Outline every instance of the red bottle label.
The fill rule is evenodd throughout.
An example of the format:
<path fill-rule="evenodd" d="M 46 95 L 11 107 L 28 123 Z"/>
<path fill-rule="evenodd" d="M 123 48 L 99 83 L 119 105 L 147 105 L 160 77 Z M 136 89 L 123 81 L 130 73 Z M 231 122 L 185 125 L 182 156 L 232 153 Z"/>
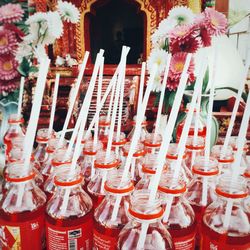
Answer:
<path fill-rule="evenodd" d="M 209 235 L 203 234 L 202 237 L 202 250 L 249 250 L 250 248 L 250 242 L 243 244 L 239 244 L 242 242 L 240 238 L 242 237 L 233 237 L 236 244 L 227 244 L 223 239 L 223 235 L 221 241 L 214 239 L 212 239 Z M 230 237 L 231 239 L 233 238 L 231 237 Z M 238 244 L 236 243 L 237 241 L 238 243 Z"/>
<path fill-rule="evenodd" d="M 117 249 L 117 243 L 118 237 L 113 237 L 105 235 L 100 233 L 96 230 L 94 228 L 93 233 L 93 249 L 104 250 L 113 250 Z"/>
<path fill-rule="evenodd" d="M 91 250 L 92 248 L 92 226 L 93 228 L 92 222 L 92 218 L 91 218 L 84 223 L 80 225 L 69 227 L 62 227 L 54 225 L 52 225 L 47 222 L 46 223 L 46 229 L 47 249 L 50 250 L 56 250 L 60 249 L 69 250 L 75 250 L 79 249 L 84 250 Z"/>
<path fill-rule="evenodd" d="M 44 215 L 42 215 L 30 221 L 22 222 L 8 222 L 0 219 L 0 237 L 2 245 L 2 250 L 13 249 L 11 250 L 32 249 L 36 250 L 44 248 L 45 241 L 44 222 Z"/>
<path fill-rule="evenodd" d="M 191 250 L 195 249 L 195 233 L 192 233 L 192 234 L 184 236 L 185 237 L 179 237 L 173 238 L 173 241 L 175 250 Z"/>

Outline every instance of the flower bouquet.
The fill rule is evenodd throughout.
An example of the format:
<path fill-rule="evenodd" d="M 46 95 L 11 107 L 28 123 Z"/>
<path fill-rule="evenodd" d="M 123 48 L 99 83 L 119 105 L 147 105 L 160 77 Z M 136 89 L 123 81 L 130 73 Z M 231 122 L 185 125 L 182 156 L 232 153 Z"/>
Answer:
<path fill-rule="evenodd" d="M 157 29 L 153 34 L 151 38 L 153 46 L 153 48 L 149 57 L 147 66 L 149 71 L 151 70 L 154 63 L 158 63 L 158 73 L 154 83 L 154 90 L 158 92 L 160 91 L 163 78 L 164 69 L 167 61 L 167 54 L 171 53 L 172 55 L 166 87 L 164 102 L 165 112 L 167 113 L 171 107 L 177 90 L 187 54 L 190 53 L 194 54 L 201 48 L 210 47 L 213 36 L 219 36 L 225 34 L 227 30 L 227 19 L 224 15 L 211 8 L 206 8 L 205 11 L 197 15 L 194 14 L 191 9 L 183 6 L 179 7 L 175 7 L 171 9 L 167 18 L 162 21 Z M 192 89 L 196 80 L 195 73 L 195 63 L 193 57 L 188 69 L 188 84 L 187 89 Z M 208 79 L 208 74 L 206 74 L 204 81 L 203 92 L 206 90 Z M 160 94 L 158 93 L 155 103 L 157 104 Z"/>

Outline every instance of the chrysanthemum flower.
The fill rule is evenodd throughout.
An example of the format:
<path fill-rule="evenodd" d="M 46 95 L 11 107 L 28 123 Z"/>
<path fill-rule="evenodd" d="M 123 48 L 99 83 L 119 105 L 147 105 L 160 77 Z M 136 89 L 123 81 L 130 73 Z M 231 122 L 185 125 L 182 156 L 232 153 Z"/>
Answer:
<path fill-rule="evenodd" d="M 0 60 L 0 80 L 11 80 L 18 76 L 18 70 L 17 72 L 18 63 L 15 59 L 13 55 L 9 54 L 3 54 L 5 55 L 1 55 Z"/>
<path fill-rule="evenodd" d="M 178 26 L 173 30 L 169 33 L 170 43 L 170 51 L 173 53 L 182 52 L 195 53 L 200 46 L 199 41 L 195 36 L 196 34 L 196 32 L 193 25 L 181 25 L 179 26 Z"/>
<path fill-rule="evenodd" d="M 0 79 L 0 94 L 4 94 L 7 95 L 9 93 L 14 91 L 15 90 L 16 90 L 19 85 L 18 86 L 18 81 L 1 81 Z"/>
<path fill-rule="evenodd" d="M 18 22 L 22 20 L 24 13 L 24 11 L 19 4 L 14 4 L 10 3 L 5 5 L 4 4 L 1 8 L 0 6 L 0 22 L 5 23 L 9 23 Z"/>
<path fill-rule="evenodd" d="M 152 91 L 159 92 L 161 91 L 162 81 L 162 76 L 159 74 L 158 73 L 154 79 L 154 81 L 152 87 Z"/>
<path fill-rule="evenodd" d="M 167 88 L 170 90 L 176 90 L 177 86 L 178 88 L 180 78 L 185 64 L 187 53 L 181 52 L 173 55 L 171 61 L 169 72 L 169 75 L 167 83 Z M 189 75 L 189 79 L 191 82 L 194 81 L 194 62 L 192 58 L 187 72 Z"/>
<path fill-rule="evenodd" d="M 169 20 L 173 20 L 177 22 L 179 24 L 177 25 L 189 24 L 193 23 L 194 19 L 194 14 L 191 9 L 188 8 L 184 6 L 178 6 L 173 8 L 169 11 L 168 18 Z"/>
<path fill-rule="evenodd" d="M 216 35 L 216 36 L 225 34 L 227 30 L 227 20 L 224 14 L 221 13 L 211 8 L 206 8 L 203 14 L 204 14 L 205 19 L 205 26 L 208 30 L 211 35 Z"/>
<path fill-rule="evenodd" d="M 12 53 L 15 48 L 16 48 L 17 44 L 17 40 L 14 32 L 13 32 L 9 30 L 4 29 L 0 29 L 0 55 L 7 53 Z"/>
<path fill-rule="evenodd" d="M 47 13 L 48 31 L 49 35 L 55 38 L 56 39 L 60 38 L 63 32 L 63 24 L 61 20 L 60 16 L 58 12 L 51 12 L 51 11 Z"/>
<path fill-rule="evenodd" d="M 167 63 L 167 58 L 168 54 L 165 50 L 161 49 L 153 49 L 151 52 L 151 53 L 148 60 L 147 65 L 149 71 L 152 70 L 154 64 L 156 64 L 158 65 L 158 69 L 157 72 L 160 73 L 163 71 Z"/>
<path fill-rule="evenodd" d="M 59 1 L 58 4 L 58 11 L 61 16 L 64 22 L 65 21 L 73 23 L 77 23 L 79 20 L 79 18 L 80 14 L 77 8 L 72 3 L 64 1 Z"/>

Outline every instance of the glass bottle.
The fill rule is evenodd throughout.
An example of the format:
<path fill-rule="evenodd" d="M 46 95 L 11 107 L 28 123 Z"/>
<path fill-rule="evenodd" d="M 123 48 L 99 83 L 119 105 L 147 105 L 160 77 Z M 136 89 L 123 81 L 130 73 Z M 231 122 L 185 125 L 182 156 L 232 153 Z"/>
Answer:
<path fill-rule="evenodd" d="M 48 202 L 46 208 L 46 239 L 47 249 L 53 250 L 62 249 L 92 249 L 92 242 L 93 234 L 92 236 L 93 220 L 93 206 L 90 197 L 86 194 L 82 188 L 83 177 L 78 171 L 73 171 L 73 174 L 70 174 L 70 165 L 64 166 L 65 170 L 55 177 L 55 185 L 57 186 L 56 191 Z"/>
<path fill-rule="evenodd" d="M 36 138 L 37 146 L 35 150 L 34 151 L 34 155 L 35 159 L 41 163 L 46 159 L 46 149 L 49 138 L 51 137 L 55 138 L 54 137 L 54 133 L 53 132 L 53 136 L 51 136 L 47 133 L 49 132 L 47 128 L 43 128 L 38 130 Z"/>
<path fill-rule="evenodd" d="M 141 167 L 141 163 L 143 160 L 143 158 L 146 154 L 146 152 L 142 143 L 138 143 L 136 146 L 135 151 L 133 155 L 130 169 L 131 179 L 135 182 L 133 183 L 138 183 L 139 179 L 140 180 L 142 173 Z M 128 155 L 131 143 L 129 142 L 125 145 L 124 144 L 123 150 L 124 162 L 125 164 L 126 158 Z"/>
<path fill-rule="evenodd" d="M 244 210 L 242 205 L 248 194 L 246 184 L 242 177 L 238 178 L 237 181 L 232 181 L 231 176 L 222 175 L 219 180 L 215 190 L 217 195 L 218 199 L 206 208 L 203 218 L 202 229 L 202 249 L 206 250 L 209 249 L 226 249 L 245 250 L 250 249 L 250 221 L 249 210 L 247 214 Z M 228 217 L 226 215 L 228 206 L 231 207 L 231 214 L 229 211 L 229 222 L 227 226 Z"/>
<path fill-rule="evenodd" d="M 190 136 L 187 138 L 186 147 L 186 154 L 187 156 L 185 162 L 186 162 L 186 166 L 191 170 L 194 163 L 197 157 L 204 156 L 205 144 L 205 139 L 202 137 L 196 137 L 196 139 L 194 139 L 194 136 Z"/>
<path fill-rule="evenodd" d="M 144 119 L 141 125 L 140 141 L 142 142 L 144 141 L 146 136 L 148 133 L 147 128 L 146 128 L 148 124 L 146 120 L 146 117 L 144 117 Z M 131 141 L 135 131 L 136 120 L 136 116 L 134 116 L 133 121 L 131 123 L 132 127 L 133 125 L 132 129 L 128 135 L 127 138 L 128 141 Z"/>
<path fill-rule="evenodd" d="M 153 153 L 157 154 L 159 151 L 162 141 L 162 136 L 159 134 L 156 135 L 156 136 L 152 133 L 148 133 L 145 138 L 144 142 L 143 143 L 145 147 L 146 152 L 150 154 L 155 154 Z"/>
<path fill-rule="evenodd" d="M 206 123 L 202 117 L 200 112 L 199 111 L 198 124 L 198 136 L 205 138 L 206 136 Z M 187 114 L 189 110 L 189 108 L 188 106 L 185 112 L 186 114 L 183 120 L 177 125 L 176 134 L 176 142 L 178 143 L 180 139 L 182 133 L 186 120 Z M 196 110 L 194 110 L 194 115 L 193 115 L 189 131 L 188 135 L 191 136 L 195 135 L 194 134 L 195 129 L 196 115 Z"/>
<path fill-rule="evenodd" d="M 8 154 L 7 156 L 6 154 L 5 160 L 5 164 L 7 165 L 11 157 L 11 154 L 12 150 L 16 149 L 20 149 L 23 150 L 24 142 L 25 137 L 21 134 L 16 137 L 12 138 L 11 143 L 12 144 L 11 149 Z"/>
<path fill-rule="evenodd" d="M 137 190 L 144 189 L 148 189 L 148 188 L 153 176 L 155 175 L 157 166 L 156 162 L 157 160 L 157 155 L 155 154 L 148 154 L 143 158 L 142 163 L 142 175 L 140 181 L 136 184 L 135 189 Z M 168 167 L 164 166 L 162 175 L 163 174 L 165 174 L 167 169 L 167 168 Z"/>
<path fill-rule="evenodd" d="M 201 223 L 204 212 L 207 206 L 216 200 L 215 187 L 217 177 L 219 173 L 218 164 L 217 159 L 210 157 L 208 161 L 206 161 L 205 157 L 197 157 L 192 169 L 193 175 L 193 179 L 189 185 L 188 190 L 185 196 L 194 210 L 197 224 L 196 246 L 199 247 L 200 245 L 200 235 Z"/>
<path fill-rule="evenodd" d="M 100 150 L 96 155 L 96 159 L 94 163 L 95 170 L 95 174 L 91 180 L 89 182 L 87 186 L 87 191 L 91 198 L 92 198 L 93 204 L 94 209 L 101 203 L 105 196 L 104 185 L 108 175 L 110 175 L 111 170 L 118 168 L 121 162 L 117 160 L 114 152 L 111 151 L 110 155 L 108 156 L 106 160 L 106 151 L 102 150 Z"/>
<path fill-rule="evenodd" d="M 186 184 L 184 180 L 180 179 L 173 179 L 173 174 L 168 174 L 163 176 L 162 175 L 158 189 L 159 194 L 163 201 L 163 206 L 165 211 L 162 222 L 166 227 L 172 237 L 173 242 L 175 250 L 194 250 L 195 246 L 196 224 L 194 211 L 187 200 L 185 199 L 184 195 L 186 191 Z"/>
<path fill-rule="evenodd" d="M 218 163 L 218 167 L 219 167 L 220 174 L 230 174 L 232 170 L 231 166 L 234 161 L 234 157 L 232 149 L 230 146 L 226 149 L 225 153 L 222 157 L 221 152 L 223 146 L 221 145 L 214 145 L 212 148 L 211 152 L 211 156 L 217 159 Z"/>
<path fill-rule="evenodd" d="M 175 170 L 176 162 L 178 158 L 178 144 L 176 143 L 171 143 L 169 146 L 168 151 L 166 155 L 166 164 L 168 171 L 173 173 Z M 190 170 L 186 165 L 186 164 L 185 160 L 187 156 L 185 153 L 183 156 L 183 159 L 181 167 L 181 174 L 182 178 L 186 183 L 187 187 L 193 178 L 192 172 Z"/>
<path fill-rule="evenodd" d="M 78 160 L 78 163 L 84 176 L 85 184 L 84 190 L 86 190 L 87 185 L 92 177 L 94 176 L 94 172 L 95 172 L 94 168 L 94 164 L 96 157 L 96 153 L 103 148 L 103 144 L 99 141 L 98 140 L 96 145 L 94 145 L 94 140 L 87 140 L 83 146 L 82 153 Z"/>
<path fill-rule="evenodd" d="M 125 146 L 127 142 L 126 136 L 122 131 L 120 134 L 120 139 L 118 140 L 117 132 L 114 132 L 113 136 L 112 147 L 116 155 L 117 159 L 121 161 L 123 160 L 123 156 L 122 151 L 123 147 Z"/>
<path fill-rule="evenodd" d="M 246 169 L 250 164 L 250 160 L 247 157 L 247 152 L 249 151 L 249 147 L 248 144 L 245 144 L 243 148 L 243 152 L 241 160 L 240 169 L 240 173 L 243 174 Z M 239 137 L 235 136 L 232 136 L 230 139 L 229 145 L 232 147 L 234 154 L 236 153 L 238 149 L 237 144 L 238 144 L 237 142 L 237 138 Z"/>
<path fill-rule="evenodd" d="M 45 209 L 46 197 L 42 190 L 35 185 L 34 178 L 35 174 L 30 170 L 24 169 L 24 165 L 22 163 L 18 163 L 15 167 L 9 169 L 15 171 L 9 171 L 5 177 L 6 181 L 10 183 L 10 187 L 4 195 L 0 203 L 0 236 L 2 249 L 32 249 L 41 249 L 45 249 L 44 213 Z"/>
<path fill-rule="evenodd" d="M 72 162 L 72 158 L 73 152 L 68 153 L 66 148 L 61 148 L 63 149 L 58 149 L 54 154 L 53 158 L 51 161 L 51 166 L 50 173 L 47 179 L 44 183 L 44 184 L 43 188 L 48 200 L 49 200 L 55 191 L 56 187 L 54 183 L 54 179 L 56 175 L 62 173 L 60 172 L 65 171 L 64 166 L 70 165 Z"/>
<path fill-rule="evenodd" d="M 108 177 L 104 187 L 106 194 L 105 198 L 101 203 L 96 209 L 94 213 L 94 222 L 93 239 L 93 243 L 94 249 L 116 249 L 117 242 L 119 234 L 124 225 L 128 223 L 129 219 L 126 211 L 129 205 L 129 199 L 130 195 L 134 189 L 134 185 L 129 176 L 127 176 L 122 182 L 122 178 L 123 170 L 113 170 Z"/>
<path fill-rule="evenodd" d="M 5 155 L 8 157 L 10 150 L 11 152 L 12 146 L 12 139 L 19 136 L 24 137 L 25 132 L 22 126 L 24 122 L 24 118 L 23 120 L 22 116 L 18 116 L 17 114 L 11 114 L 8 120 L 9 127 L 4 136 L 3 140 L 5 147 Z"/>
<path fill-rule="evenodd" d="M 103 143 L 103 147 L 105 148 L 107 147 L 108 139 L 109 129 L 110 125 L 110 121 L 107 120 L 107 116 L 102 115 L 101 117 L 100 115 L 99 121 L 99 125 L 98 130 L 99 128 L 98 135 L 98 139 Z"/>
<path fill-rule="evenodd" d="M 46 148 L 46 157 L 42 163 L 41 164 L 41 172 L 44 178 L 44 181 L 46 181 L 49 176 L 51 172 L 51 166 L 52 168 L 51 162 L 54 156 L 54 153 L 59 149 L 58 147 L 59 141 L 61 139 L 57 138 L 50 138 L 48 142 L 48 144 Z M 60 148 L 67 148 L 66 147 L 66 141 L 64 140 L 61 147 Z"/>
<path fill-rule="evenodd" d="M 124 227 L 119 235 L 118 244 L 118 248 L 123 250 L 127 249 L 134 250 L 139 249 L 148 250 L 152 249 L 163 250 L 173 249 L 172 240 L 170 235 L 167 229 L 163 225 L 161 221 L 164 211 L 161 204 L 161 201 L 158 196 L 151 202 L 149 202 L 149 196 L 151 191 L 143 189 L 134 191 L 131 197 L 131 204 L 129 207 L 128 212 L 131 219 Z M 143 240 L 145 230 L 143 229 L 147 227 L 146 231 L 145 240 Z"/>

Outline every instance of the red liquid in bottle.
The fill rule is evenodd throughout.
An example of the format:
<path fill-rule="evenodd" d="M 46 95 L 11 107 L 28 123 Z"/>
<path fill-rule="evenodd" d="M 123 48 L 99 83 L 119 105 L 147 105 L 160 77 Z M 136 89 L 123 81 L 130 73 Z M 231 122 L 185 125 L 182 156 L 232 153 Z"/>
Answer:
<path fill-rule="evenodd" d="M 9 154 L 12 148 L 12 139 L 18 136 L 19 134 L 15 132 L 10 132 L 6 134 L 3 139 L 4 144 L 6 148 L 5 154 L 7 155 L 5 156 L 9 156 Z"/>
<path fill-rule="evenodd" d="M 202 250 L 211 250 L 215 249 L 222 250 L 249 250 L 250 248 L 250 235 L 246 236 L 239 237 L 239 236 L 235 237 L 226 235 L 227 234 L 220 234 L 214 231 L 202 222 L 202 227 L 201 225 L 202 231 Z"/>
<path fill-rule="evenodd" d="M 87 192 L 91 198 L 92 199 L 93 207 L 94 210 L 98 207 L 103 200 L 105 196 L 106 195 L 98 195 L 92 194 L 89 192 Z"/>
<path fill-rule="evenodd" d="M 45 249 L 45 228 L 44 226 L 45 222 L 45 218 L 44 214 L 45 210 L 45 206 L 38 208 L 37 210 L 11 214 L 4 212 L 1 208 L 0 213 L 0 228 L 2 232 L 1 238 L 2 244 L 2 250 L 17 249 L 32 249 L 36 250 Z"/>
<path fill-rule="evenodd" d="M 117 249 L 118 235 L 123 227 L 122 225 L 120 229 L 115 228 L 111 228 L 105 227 L 101 225 L 97 222 L 94 219 L 94 238 L 93 236 L 94 245 L 100 250 L 107 250 L 105 249 L 113 250 Z"/>
<path fill-rule="evenodd" d="M 186 228 L 182 228 L 178 225 L 171 225 L 169 228 L 168 226 L 168 230 L 172 238 L 175 249 L 176 250 L 191 250 L 195 249 L 195 245 L 196 227 L 196 223 L 193 223 L 193 224 L 189 226 Z"/>
<path fill-rule="evenodd" d="M 93 217 L 93 210 L 92 210 L 82 217 L 71 216 L 70 218 L 64 219 L 55 219 L 46 214 L 46 230 L 47 248 L 48 250 L 69 249 L 75 249 L 92 250 L 92 239 Z"/>
<path fill-rule="evenodd" d="M 179 124 L 177 128 L 176 134 L 176 138 L 177 142 L 179 142 L 183 129 L 185 123 L 184 122 L 180 124 Z M 203 128 L 199 128 L 198 132 L 198 136 L 205 138 L 206 136 L 206 127 L 204 126 Z M 188 135 L 191 136 L 195 135 L 194 134 L 194 128 L 191 127 L 189 130 L 189 131 Z"/>

